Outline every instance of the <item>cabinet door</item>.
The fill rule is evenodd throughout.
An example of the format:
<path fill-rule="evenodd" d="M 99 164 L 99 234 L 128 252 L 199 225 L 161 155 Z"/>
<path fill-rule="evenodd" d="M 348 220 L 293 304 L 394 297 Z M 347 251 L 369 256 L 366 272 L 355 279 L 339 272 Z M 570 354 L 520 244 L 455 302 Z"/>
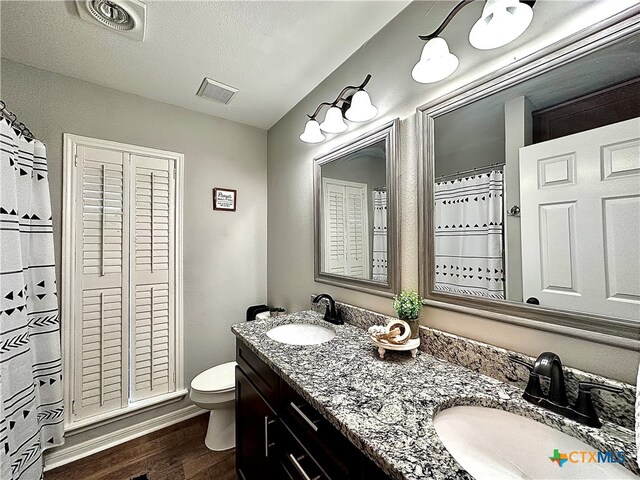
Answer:
<path fill-rule="evenodd" d="M 276 429 L 275 421 L 277 417 L 261 395 L 240 369 L 236 366 L 236 468 L 239 480 L 251 480 L 276 479 L 274 472 L 274 453 Z"/>

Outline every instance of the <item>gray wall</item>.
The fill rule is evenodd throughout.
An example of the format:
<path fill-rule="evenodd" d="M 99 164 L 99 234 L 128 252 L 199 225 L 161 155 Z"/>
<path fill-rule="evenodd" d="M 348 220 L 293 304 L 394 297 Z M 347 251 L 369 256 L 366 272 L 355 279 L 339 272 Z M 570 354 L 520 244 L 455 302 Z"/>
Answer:
<path fill-rule="evenodd" d="M 60 266 L 62 206 L 62 148 L 63 132 L 179 152 L 185 154 L 184 183 L 184 318 L 185 386 L 197 374 L 207 368 L 234 358 L 234 339 L 229 326 L 244 320 L 246 306 L 266 301 L 266 131 L 221 119 L 8 61 L 2 60 L 0 96 L 17 115 L 47 147 L 57 262 Z M 212 207 L 212 188 L 216 186 L 238 189 L 237 213 L 213 212 Z M 131 425 L 132 420 L 128 419 L 66 439 L 68 444 Z M 137 415 L 133 421 L 154 417 L 192 403 L 188 399 L 145 414 Z"/>
<path fill-rule="evenodd" d="M 268 297 L 271 302 L 283 305 L 290 311 L 308 308 L 310 293 L 328 292 L 339 300 L 389 314 L 393 313 L 390 299 L 317 283 L 313 279 L 313 158 L 322 154 L 396 117 L 400 117 L 400 207 L 402 288 L 418 288 L 418 153 L 419 138 L 416 132 L 415 108 L 555 41 L 585 26 L 587 9 L 593 14 L 588 21 L 595 21 L 599 14 L 592 10 L 603 5 L 584 2 L 538 2 L 535 7 L 538 20 L 525 35 L 533 41 L 512 49 L 508 47 L 487 52 L 469 51 L 466 35 L 450 35 L 455 23 L 471 26 L 482 5 L 473 4 L 465 9 L 444 33 L 453 52 L 470 52 L 461 58 L 459 70 L 446 81 L 431 85 L 421 85 L 412 80 L 410 71 L 418 59 L 422 45 L 415 35 L 429 33 L 451 8 L 448 3 L 416 2 L 410 5 L 317 87 L 273 127 L 268 132 Z M 427 307 L 420 318 L 423 324 L 532 355 L 548 350 L 557 352 L 568 365 L 634 383 L 639 357 L 636 352 L 571 337 L 495 321 L 474 315 Z M 332 137 L 320 145 L 303 144 L 298 137 L 303 129 L 307 113 L 313 112 L 318 104 L 333 98 L 346 85 L 357 83 L 369 72 L 373 76 L 367 88 L 380 113 L 376 119 L 363 124 L 351 124 L 349 132 Z M 561 17 L 566 24 L 543 20 Z"/>
<path fill-rule="evenodd" d="M 505 125 L 504 104 L 484 101 L 480 101 L 436 118 L 434 122 L 435 150 L 435 173 L 436 179 L 442 175 L 448 175 L 505 161 Z M 450 180 L 457 177 L 449 177 Z"/>

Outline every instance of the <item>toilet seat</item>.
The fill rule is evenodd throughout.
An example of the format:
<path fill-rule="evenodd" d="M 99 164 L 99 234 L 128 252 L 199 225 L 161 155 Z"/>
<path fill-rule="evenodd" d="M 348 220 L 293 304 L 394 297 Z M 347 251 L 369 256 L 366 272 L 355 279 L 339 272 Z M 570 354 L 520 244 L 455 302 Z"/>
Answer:
<path fill-rule="evenodd" d="M 236 362 L 232 361 L 208 369 L 199 374 L 192 380 L 191 385 L 192 390 L 203 393 L 208 393 L 219 392 L 219 393 L 231 391 L 235 389 L 235 370 Z"/>

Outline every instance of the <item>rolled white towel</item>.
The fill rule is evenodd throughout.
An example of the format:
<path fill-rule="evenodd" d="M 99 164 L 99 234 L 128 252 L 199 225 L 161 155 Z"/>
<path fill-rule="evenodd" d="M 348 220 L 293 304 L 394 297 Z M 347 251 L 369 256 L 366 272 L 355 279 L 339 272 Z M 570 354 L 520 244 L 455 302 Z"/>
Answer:
<path fill-rule="evenodd" d="M 389 332 L 389 331 L 388 327 L 381 325 L 373 325 L 368 329 L 368 333 L 373 336 L 375 336 L 381 334 L 385 334 Z"/>

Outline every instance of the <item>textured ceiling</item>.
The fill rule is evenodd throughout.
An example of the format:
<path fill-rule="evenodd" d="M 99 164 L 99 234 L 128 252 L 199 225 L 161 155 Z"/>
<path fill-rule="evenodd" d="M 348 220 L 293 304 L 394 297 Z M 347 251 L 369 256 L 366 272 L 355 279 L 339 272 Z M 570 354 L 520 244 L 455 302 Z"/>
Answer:
<path fill-rule="evenodd" d="M 79 19 L 74 2 L 48 1 L 3 1 L 1 5 L 1 57 L 32 66 L 258 127 L 268 129 L 407 5 L 409 1 L 315 1 L 295 2 L 257 1 L 148 1 L 146 39 L 139 42 Z M 194 96 L 205 75 L 237 88 L 239 92 L 227 106 Z M 354 78 L 352 82 L 359 83 L 362 78 Z"/>

